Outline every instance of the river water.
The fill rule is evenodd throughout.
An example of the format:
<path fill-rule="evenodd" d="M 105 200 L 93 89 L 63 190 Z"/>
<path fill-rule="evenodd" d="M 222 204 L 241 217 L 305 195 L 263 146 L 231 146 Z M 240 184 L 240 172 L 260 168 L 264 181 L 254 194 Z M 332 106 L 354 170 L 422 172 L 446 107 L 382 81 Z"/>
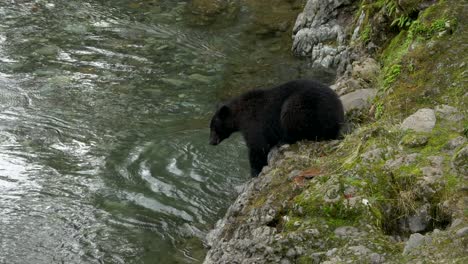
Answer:
<path fill-rule="evenodd" d="M 208 123 L 217 101 L 257 85 L 267 85 L 306 74 L 300 70 L 302 66 L 289 55 L 289 42 L 267 31 L 257 32 L 251 26 L 254 20 L 245 6 L 241 9 L 238 21 L 229 26 L 196 27 L 188 23 L 186 1 L 164 0 L 141 1 L 41 0 L 1 0 L 0 5 L 0 263 L 200 263 L 204 254 L 201 239 L 225 211 L 236 195 L 235 189 L 249 178 L 245 147 L 238 135 L 216 147 L 208 146 Z"/>

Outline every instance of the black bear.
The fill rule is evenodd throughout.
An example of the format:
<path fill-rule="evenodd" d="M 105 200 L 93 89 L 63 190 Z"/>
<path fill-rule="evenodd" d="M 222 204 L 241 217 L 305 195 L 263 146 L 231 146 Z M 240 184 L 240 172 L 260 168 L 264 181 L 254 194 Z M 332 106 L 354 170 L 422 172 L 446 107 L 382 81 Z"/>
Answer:
<path fill-rule="evenodd" d="M 294 80 L 269 89 L 257 89 L 249 91 L 221 105 L 217 110 L 212 118 L 210 125 L 211 132 L 210 137 L 210 145 L 217 145 L 234 132 L 240 131 L 245 139 L 249 152 L 249 158 L 252 176 L 256 177 L 267 163 L 267 156 L 270 150 L 276 145 L 295 142 L 304 139 L 317 141 L 335 139 L 339 136 L 340 127 L 344 122 L 344 113 L 342 104 L 336 93 L 326 85 L 310 80 Z"/>

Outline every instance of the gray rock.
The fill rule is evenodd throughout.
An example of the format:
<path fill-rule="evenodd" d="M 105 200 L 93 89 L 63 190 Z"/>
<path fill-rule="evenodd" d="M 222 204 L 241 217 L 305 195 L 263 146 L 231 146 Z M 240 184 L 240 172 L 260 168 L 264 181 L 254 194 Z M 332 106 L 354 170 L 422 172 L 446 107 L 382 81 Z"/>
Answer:
<path fill-rule="evenodd" d="M 297 254 L 296 250 L 293 248 L 291 248 L 286 252 L 286 256 L 290 258 L 295 257 Z"/>
<path fill-rule="evenodd" d="M 401 127 L 404 130 L 409 130 L 409 129 L 413 130 L 417 132 L 431 132 L 435 125 L 436 121 L 434 110 L 425 108 L 421 109 L 419 109 L 416 113 L 412 115 L 407 118 L 402 122 Z"/>
<path fill-rule="evenodd" d="M 377 253 L 373 253 L 371 254 L 370 255 L 370 260 L 371 264 L 377 264 L 384 263 L 385 261 L 385 257 Z"/>
<path fill-rule="evenodd" d="M 362 245 L 358 245 L 360 246 L 350 246 L 349 249 L 350 250 L 356 255 L 366 255 L 372 252 L 371 250 L 370 250 L 366 247 Z"/>
<path fill-rule="evenodd" d="M 377 90 L 375 89 L 362 89 L 358 90 L 342 96 L 340 98 L 343 104 L 345 111 L 345 112 L 349 112 L 352 110 L 361 110 L 369 107 L 370 105 L 370 101 L 376 96 Z"/>
<path fill-rule="evenodd" d="M 377 148 L 366 152 L 361 155 L 361 158 L 363 162 L 371 163 L 376 162 L 383 160 L 383 158 L 385 150 L 381 148 Z"/>
<path fill-rule="evenodd" d="M 378 63 L 374 59 L 370 58 L 366 58 L 365 60 L 361 61 L 357 61 L 353 62 L 353 64 L 352 77 L 356 79 L 361 79 L 366 81 L 367 82 L 372 82 L 376 80 L 377 79 L 380 72 L 380 67 Z"/>
<path fill-rule="evenodd" d="M 387 161 L 384 166 L 387 169 L 396 169 L 404 165 L 410 165 L 415 163 L 417 158 L 421 155 L 418 153 L 411 153 L 413 154 L 405 155 L 400 155 L 398 156 L 394 159 L 387 160 Z"/>
<path fill-rule="evenodd" d="M 302 172 L 299 170 L 294 170 L 288 174 L 288 179 L 291 180 L 292 180 L 300 174 Z"/>
<path fill-rule="evenodd" d="M 293 45 L 292 50 L 295 55 L 299 56 L 308 57 L 311 59 L 313 67 L 336 68 L 343 73 L 350 61 L 350 53 L 349 49 L 345 44 L 346 28 L 350 26 L 350 23 L 345 23 L 345 20 L 339 19 L 339 15 L 345 13 L 337 11 L 351 4 L 351 0 L 309 0 L 306 5 L 303 12 L 299 15 L 293 29 Z"/>
<path fill-rule="evenodd" d="M 423 177 L 425 181 L 427 184 L 422 184 L 420 187 L 426 191 L 434 192 L 430 186 L 426 185 L 428 184 L 432 184 L 436 182 L 441 178 L 443 174 L 443 170 L 442 168 L 444 160 L 445 159 L 441 156 L 431 156 L 427 158 L 430 162 L 430 166 L 425 167 L 421 168 L 422 174 L 423 172 Z M 424 193 L 428 194 L 428 192 Z"/>
<path fill-rule="evenodd" d="M 447 105 L 437 105 L 435 109 L 437 115 L 444 119 L 451 121 L 457 122 L 461 121 L 464 117 L 462 113 L 459 112 L 457 108 Z"/>
<path fill-rule="evenodd" d="M 426 158 L 430 161 L 431 166 L 438 168 L 440 168 L 442 165 L 444 161 L 444 157 L 440 156 L 430 156 Z"/>
<path fill-rule="evenodd" d="M 365 84 L 361 81 L 357 80 L 353 78 L 349 78 L 348 76 L 343 76 L 336 81 L 334 85 L 329 86 L 340 96 L 357 90 L 367 88 Z"/>
<path fill-rule="evenodd" d="M 434 183 L 438 177 L 439 179 L 443 174 L 443 172 L 441 168 L 439 167 L 422 167 L 421 170 L 426 181 L 430 183 Z"/>
<path fill-rule="evenodd" d="M 462 237 L 468 235 L 468 227 L 466 227 L 459 229 L 456 233 L 456 234 L 458 237 Z"/>
<path fill-rule="evenodd" d="M 318 236 L 320 233 L 318 229 L 307 229 L 305 230 L 304 231 L 304 232 L 312 236 Z"/>
<path fill-rule="evenodd" d="M 452 159 L 452 168 L 461 175 L 466 176 L 468 175 L 468 146 L 465 146 L 454 155 Z"/>
<path fill-rule="evenodd" d="M 450 227 L 453 228 L 454 228 L 462 224 L 463 223 L 463 219 L 459 218 L 457 218 L 453 220 Z"/>
<path fill-rule="evenodd" d="M 334 232 L 336 236 L 341 237 L 347 237 L 352 236 L 359 232 L 360 231 L 356 228 L 351 226 L 344 226 L 336 228 Z"/>
<path fill-rule="evenodd" d="M 444 149 L 450 150 L 454 150 L 461 146 L 466 142 L 466 138 L 462 136 L 460 136 L 458 137 L 453 139 L 448 142 L 444 147 Z"/>
<path fill-rule="evenodd" d="M 422 235 L 418 233 L 416 233 L 411 235 L 404 248 L 403 253 L 405 255 L 409 254 L 416 248 L 422 245 L 425 241 L 425 236 Z"/>
<path fill-rule="evenodd" d="M 317 253 L 313 253 L 311 254 L 312 262 L 313 264 L 320 263 L 321 263 L 326 255 L 326 252 L 315 252 Z"/>
<path fill-rule="evenodd" d="M 430 209 L 430 205 L 426 204 L 418 210 L 417 214 L 408 217 L 408 220 L 409 230 L 413 233 L 424 231 L 428 226 L 430 222 L 431 218 L 431 217 L 428 211 Z"/>
<path fill-rule="evenodd" d="M 329 257 L 334 255 L 338 250 L 337 248 L 333 248 L 331 249 L 326 252 L 326 256 L 327 256 Z"/>
<path fill-rule="evenodd" d="M 360 30 L 364 21 L 365 17 L 366 17 L 366 13 L 363 11 L 362 11 L 358 19 L 358 21 L 352 35 L 351 40 L 352 42 L 358 39 Z"/>

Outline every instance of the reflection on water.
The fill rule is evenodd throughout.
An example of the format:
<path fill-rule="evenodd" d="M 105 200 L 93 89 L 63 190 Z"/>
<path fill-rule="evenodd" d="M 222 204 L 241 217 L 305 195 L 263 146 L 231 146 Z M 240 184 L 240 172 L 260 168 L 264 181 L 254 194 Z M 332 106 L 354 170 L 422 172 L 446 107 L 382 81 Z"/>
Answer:
<path fill-rule="evenodd" d="M 184 19 L 186 1 L 122 1 L 8 0 L 0 3 L 0 263 L 199 263 L 203 257 L 200 239 L 221 215 L 235 196 L 234 187 L 248 179 L 247 164 L 242 140 L 236 136 L 215 149 L 208 145 L 207 123 L 216 101 L 232 84 L 225 78 L 251 80 L 242 76 L 256 76 L 255 72 L 237 72 L 235 64 L 250 56 L 242 47 L 241 35 L 242 23 L 223 29 L 191 28 Z M 280 64 L 278 72 L 291 77 L 287 64 Z M 260 77 L 251 83 L 275 80 L 280 74 L 273 78 Z M 271 61 L 254 60 L 271 66 Z"/>

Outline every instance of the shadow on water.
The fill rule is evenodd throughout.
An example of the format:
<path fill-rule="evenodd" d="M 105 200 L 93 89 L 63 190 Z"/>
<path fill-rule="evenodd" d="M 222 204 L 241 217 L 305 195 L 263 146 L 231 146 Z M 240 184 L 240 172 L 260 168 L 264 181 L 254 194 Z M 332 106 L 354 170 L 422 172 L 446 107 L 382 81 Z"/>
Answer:
<path fill-rule="evenodd" d="M 290 55 L 290 30 L 295 17 L 300 10 L 299 1 L 275 0 L 277 4 L 260 4 L 256 1 L 240 1 L 241 7 L 235 19 L 225 25 L 199 25 L 191 20 L 186 1 L 153 0 L 141 1 L 119 0 L 40 1 L 13 0 L 0 3 L 0 253 L 0 262 L 13 263 L 156 263 L 200 263 L 204 255 L 201 239 L 227 208 L 236 195 L 235 188 L 248 179 L 248 166 L 244 144 L 238 134 L 216 148 L 208 145 L 208 122 L 216 102 L 254 87 L 273 85 L 297 77 L 316 77 L 325 82 L 333 77 L 331 73 L 319 73 L 306 71 L 306 62 L 295 59 Z"/>

